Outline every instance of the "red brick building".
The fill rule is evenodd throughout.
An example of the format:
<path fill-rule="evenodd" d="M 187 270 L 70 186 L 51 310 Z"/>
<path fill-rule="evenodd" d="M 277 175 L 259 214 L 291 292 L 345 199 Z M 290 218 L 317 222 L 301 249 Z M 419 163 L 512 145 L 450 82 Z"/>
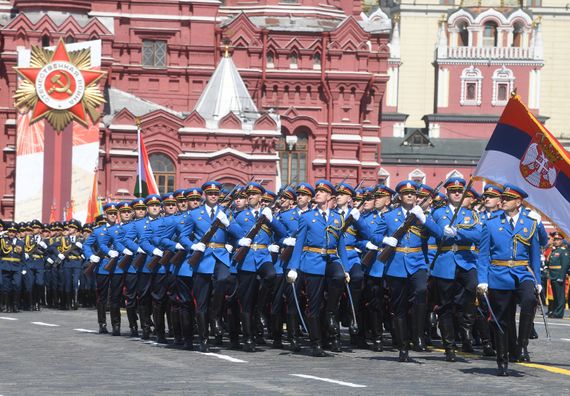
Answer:
<path fill-rule="evenodd" d="M 145 0 L 51 1 L 14 0 L 0 2 L 1 74 L 0 87 L 0 144 L 4 150 L 0 165 L 0 216 L 11 217 L 14 205 L 14 191 L 16 116 L 12 98 L 16 85 L 17 47 L 53 46 L 60 37 L 69 42 L 97 39 L 102 40 L 102 67 L 108 74 L 102 85 L 107 101 L 100 124 L 99 192 L 101 196 L 131 197 L 136 177 L 136 117 L 142 121 L 142 132 L 160 188 L 164 191 L 199 184 L 212 178 L 228 184 L 246 183 L 252 175 L 271 189 L 294 179 L 312 182 L 320 177 L 354 182 L 365 177 L 373 183 L 379 170 L 381 104 L 388 78 L 387 70 L 390 53 L 391 21 L 382 13 L 360 17 L 361 2 L 352 0 L 329 1 L 326 5 L 316 0 L 283 1 L 271 0 L 243 3 L 237 0 L 164 0 L 159 3 Z"/>

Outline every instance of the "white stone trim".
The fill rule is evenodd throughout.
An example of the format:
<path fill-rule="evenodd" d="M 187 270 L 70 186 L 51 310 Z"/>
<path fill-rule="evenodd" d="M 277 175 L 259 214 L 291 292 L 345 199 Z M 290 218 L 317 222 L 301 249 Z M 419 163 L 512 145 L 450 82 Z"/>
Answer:
<path fill-rule="evenodd" d="M 232 154 L 244 159 L 252 161 L 278 161 L 279 159 L 278 154 L 271 155 L 255 154 L 250 154 L 239 151 L 232 148 L 227 148 L 217 151 L 208 153 L 200 152 L 184 152 L 178 155 L 179 158 L 188 159 L 210 159 L 228 154 Z"/>
<path fill-rule="evenodd" d="M 492 102 L 492 106 L 505 106 L 510 98 L 510 92 L 513 92 L 515 78 L 514 73 L 509 69 L 504 66 L 501 68 L 495 70 L 492 77 L 493 81 Z M 498 90 L 499 84 L 504 84 L 508 84 L 506 99 L 504 100 L 498 100 Z"/>
<path fill-rule="evenodd" d="M 108 153 L 112 156 L 123 156 L 134 157 L 138 157 L 138 151 L 136 150 L 116 149 L 111 149 Z M 104 150 L 100 149 L 100 153 L 104 154 L 105 152 Z"/>
<path fill-rule="evenodd" d="M 6 146 L 3 150 L 3 152 L 15 152 L 16 150 L 14 146 L 10 145 L 11 146 Z"/>
<path fill-rule="evenodd" d="M 426 174 L 422 171 L 419 169 L 417 168 L 408 174 L 408 179 L 413 180 L 415 179 L 413 178 L 420 178 L 422 179 L 421 183 L 425 183 L 426 178 Z"/>
<path fill-rule="evenodd" d="M 16 124 L 16 119 L 6 119 L 5 124 L 6 126 L 10 125 L 8 126 L 15 126 Z"/>
<path fill-rule="evenodd" d="M 213 135 L 222 135 L 245 136 L 281 136 L 281 133 L 279 131 L 269 130 L 244 130 L 222 129 L 196 128 L 198 127 L 182 127 L 177 130 L 181 134 L 206 135 L 210 134 Z"/>
<path fill-rule="evenodd" d="M 481 93 L 483 76 L 480 70 L 471 65 L 471 66 L 463 70 L 461 76 L 461 89 L 460 104 L 463 106 L 481 106 Z M 476 83 L 476 94 L 475 100 L 467 99 L 467 95 L 466 88 L 468 83 Z"/>
<path fill-rule="evenodd" d="M 463 174 L 457 170 L 455 169 L 453 169 L 453 170 L 446 174 L 446 180 L 447 180 L 452 177 L 457 177 L 464 178 Z"/>
<path fill-rule="evenodd" d="M 437 103 L 437 108 L 447 108 L 449 104 L 449 89 L 450 71 L 448 68 L 440 67 L 438 69 L 438 80 Z"/>
<path fill-rule="evenodd" d="M 110 130 L 124 131 L 129 132 L 135 132 L 137 131 L 137 127 L 136 125 L 124 124 L 112 124 L 108 126 Z"/>
<path fill-rule="evenodd" d="M 112 12 L 92 11 L 87 14 L 91 17 L 111 17 L 118 18 L 141 19 L 164 20 L 187 21 L 221 21 L 221 18 L 211 17 L 189 16 L 170 15 L 158 14 L 144 14 L 132 13 Z"/>
<path fill-rule="evenodd" d="M 367 143 L 374 143 L 378 144 L 381 143 L 381 139 L 379 137 L 371 136 L 366 136 L 362 137 L 362 142 Z"/>
<path fill-rule="evenodd" d="M 332 134 L 331 136 L 331 140 L 334 141 L 352 141 L 357 142 L 362 141 L 362 140 L 361 136 L 357 135 L 341 134 Z"/>
<path fill-rule="evenodd" d="M 374 161 L 362 161 L 361 164 L 363 166 L 374 166 L 372 167 L 380 166 L 380 164 L 378 162 Z"/>

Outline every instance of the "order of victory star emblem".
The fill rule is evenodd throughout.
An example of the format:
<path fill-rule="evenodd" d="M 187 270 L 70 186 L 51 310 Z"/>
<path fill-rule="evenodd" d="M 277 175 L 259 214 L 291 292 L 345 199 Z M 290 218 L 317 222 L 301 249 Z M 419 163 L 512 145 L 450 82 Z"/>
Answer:
<path fill-rule="evenodd" d="M 105 102 L 97 84 L 106 73 L 99 70 L 91 69 L 91 53 L 89 49 L 68 52 L 61 38 L 54 51 L 38 47 L 32 47 L 30 67 L 18 67 L 14 69 L 22 79 L 14 96 L 16 107 L 21 111 L 28 111 L 33 108 L 31 124 L 44 118 L 51 124 L 56 131 L 62 131 L 71 121 L 76 121 L 87 127 L 89 116 L 94 123 L 99 117 L 98 106 Z"/>

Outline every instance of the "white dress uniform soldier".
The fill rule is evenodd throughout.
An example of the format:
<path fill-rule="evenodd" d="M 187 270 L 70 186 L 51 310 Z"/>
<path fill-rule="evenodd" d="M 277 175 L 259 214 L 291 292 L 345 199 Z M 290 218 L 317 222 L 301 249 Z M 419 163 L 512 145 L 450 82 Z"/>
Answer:
<path fill-rule="evenodd" d="M 508 376 L 508 350 L 509 338 L 516 336 L 508 331 L 508 322 L 515 317 L 517 301 L 520 305 L 518 345 L 522 349 L 521 360 L 530 361 L 527 348 L 537 302 L 537 292 L 540 293 L 542 287 L 536 276 L 540 270 L 540 247 L 536 221 L 522 213 L 521 206 L 524 198 L 528 196 L 524 190 L 511 184 L 504 184 L 502 208 L 504 212 L 489 219 L 483 226 L 478 263 L 479 293 L 488 293 L 492 309 L 498 322 L 494 325 L 497 354 L 498 376 Z"/>

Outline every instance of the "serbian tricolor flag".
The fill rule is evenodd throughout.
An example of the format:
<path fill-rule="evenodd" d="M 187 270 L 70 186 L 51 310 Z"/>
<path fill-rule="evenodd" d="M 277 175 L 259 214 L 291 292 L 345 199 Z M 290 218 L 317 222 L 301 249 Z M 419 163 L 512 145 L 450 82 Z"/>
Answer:
<path fill-rule="evenodd" d="M 158 190 L 154 176 L 141 133 L 140 127 L 138 130 L 138 160 L 137 179 L 135 187 L 134 194 L 137 197 L 143 197 L 152 194 L 158 194 Z"/>
<path fill-rule="evenodd" d="M 527 204 L 554 223 L 565 235 L 570 236 L 570 157 L 568 153 L 552 134 L 541 124 L 522 102 L 518 95 L 514 95 L 508 102 L 479 162 L 474 177 L 498 184 L 511 183 L 523 189 L 528 193 Z"/>

